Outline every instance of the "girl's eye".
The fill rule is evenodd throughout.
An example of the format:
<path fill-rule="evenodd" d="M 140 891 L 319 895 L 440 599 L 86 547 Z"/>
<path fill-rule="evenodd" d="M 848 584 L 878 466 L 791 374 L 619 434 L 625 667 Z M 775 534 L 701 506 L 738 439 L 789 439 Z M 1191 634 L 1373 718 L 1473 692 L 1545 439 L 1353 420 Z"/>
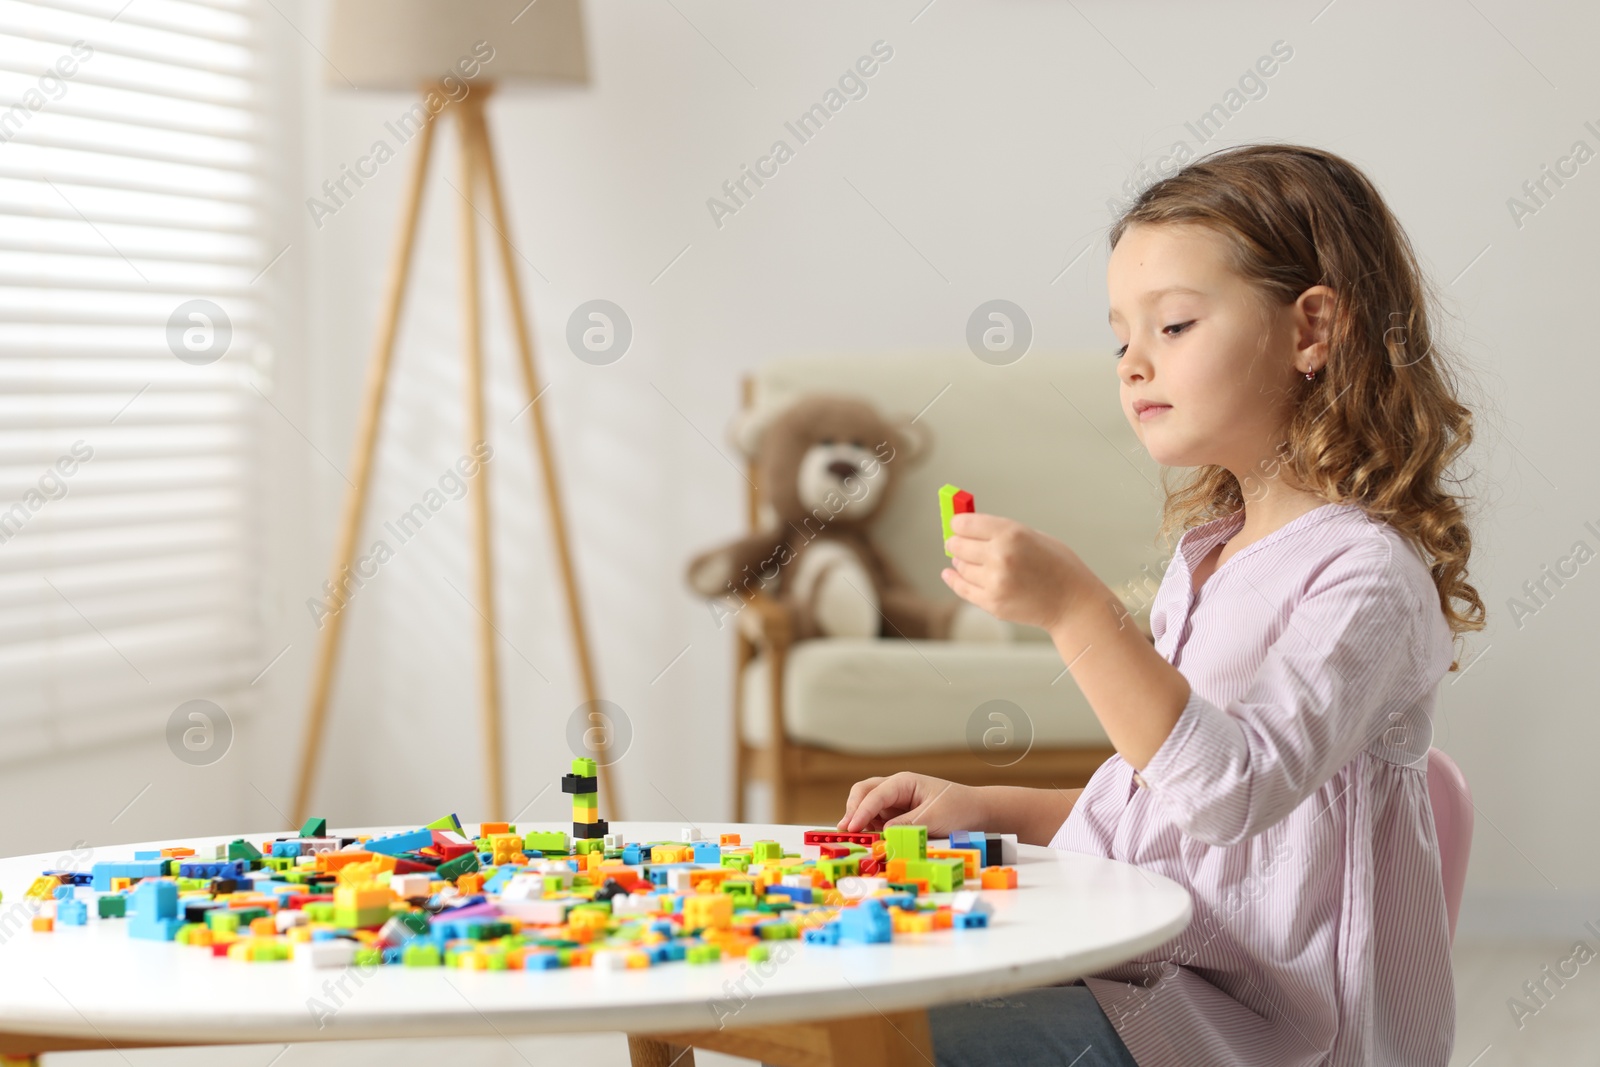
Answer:
<path fill-rule="evenodd" d="M 1172 324 L 1163 328 L 1163 332 L 1171 336 L 1176 336 L 1194 324 L 1195 320 L 1190 320 L 1182 323 Z M 1116 350 L 1115 356 L 1120 359 L 1125 353 L 1127 349 L 1128 345 L 1124 345 Z"/>

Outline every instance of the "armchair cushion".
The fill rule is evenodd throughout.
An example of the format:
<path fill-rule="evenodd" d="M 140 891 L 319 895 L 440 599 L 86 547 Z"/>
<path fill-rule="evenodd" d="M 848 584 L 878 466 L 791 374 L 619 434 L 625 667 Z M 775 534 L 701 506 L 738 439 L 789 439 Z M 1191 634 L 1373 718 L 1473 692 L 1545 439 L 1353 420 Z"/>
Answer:
<path fill-rule="evenodd" d="M 1023 720 L 1009 724 L 1019 739 L 1031 725 L 1034 747 L 1105 746 L 1110 742 L 1050 643 L 1030 641 L 1006 646 L 888 639 L 821 638 L 799 642 L 790 648 L 784 670 L 784 715 L 786 735 L 794 742 L 859 755 L 896 754 L 957 749 L 967 746 L 970 730 L 979 738 L 997 722 L 978 710 L 990 700 L 1004 699 L 1022 708 Z M 771 731 L 769 660 L 761 654 L 748 663 L 742 675 L 742 736 L 748 745 L 767 747 Z"/>

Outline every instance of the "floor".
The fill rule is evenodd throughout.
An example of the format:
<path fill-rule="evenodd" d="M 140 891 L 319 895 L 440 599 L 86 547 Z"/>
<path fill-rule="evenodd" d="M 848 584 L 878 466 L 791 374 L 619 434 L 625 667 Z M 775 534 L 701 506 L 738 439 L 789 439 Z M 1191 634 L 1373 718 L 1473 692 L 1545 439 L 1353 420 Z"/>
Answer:
<path fill-rule="evenodd" d="M 1600 959 L 1591 952 L 1574 955 L 1574 944 L 1554 942 L 1507 941 L 1458 943 L 1455 954 L 1458 995 L 1458 1037 L 1451 1067 L 1541 1067 L 1551 1064 L 1600 1066 Z M 330 1067 L 349 1064 L 426 1067 L 459 1059 L 479 1067 L 514 1067 L 550 1062 L 582 1063 L 589 1067 L 626 1067 L 627 1047 L 620 1033 L 582 1037 L 393 1042 L 168 1050 L 58 1054 L 44 1058 L 46 1067 L 137 1067 L 173 1064 L 212 1067 Z M 711 1053 L 697 1053 L 696 1062 L 704 1067 L 724 1067 L 749 1062 Z M 1565 972 L 1569 978 L 1547 977 L 1542 1001 L 1533 999 L 1522 986 L 1541 977 L 1548 966 L 1553 977 Z M 1518 998 L 1529 1010 L 1513 1014 L 1511 998 Z"/>

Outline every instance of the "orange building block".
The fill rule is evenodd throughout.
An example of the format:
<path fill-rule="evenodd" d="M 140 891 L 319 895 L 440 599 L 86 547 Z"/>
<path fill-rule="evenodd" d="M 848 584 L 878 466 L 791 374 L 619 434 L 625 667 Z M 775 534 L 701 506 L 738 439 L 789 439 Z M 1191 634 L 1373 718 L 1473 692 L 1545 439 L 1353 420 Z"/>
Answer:
<path fill-rule="evenodd" d="M 1018 885 L 1017 873 L 1014 867 L 984 867 L 981 873 L 981 889 L 1016 889 Z"/>

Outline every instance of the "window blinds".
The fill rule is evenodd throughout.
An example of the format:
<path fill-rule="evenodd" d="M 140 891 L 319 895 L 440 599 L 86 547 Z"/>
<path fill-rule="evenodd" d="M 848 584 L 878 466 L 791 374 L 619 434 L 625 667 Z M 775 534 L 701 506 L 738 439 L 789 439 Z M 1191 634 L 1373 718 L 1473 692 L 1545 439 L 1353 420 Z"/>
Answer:
<path fill-rule="evenodd" d="M 197 697 L 237 710 L 261 666 L 254 583 L 255 353 L 264 298 L 259 97 L 252 0 L 0 0 L 0 760 L 163 729 L 177 706 Z"/>

